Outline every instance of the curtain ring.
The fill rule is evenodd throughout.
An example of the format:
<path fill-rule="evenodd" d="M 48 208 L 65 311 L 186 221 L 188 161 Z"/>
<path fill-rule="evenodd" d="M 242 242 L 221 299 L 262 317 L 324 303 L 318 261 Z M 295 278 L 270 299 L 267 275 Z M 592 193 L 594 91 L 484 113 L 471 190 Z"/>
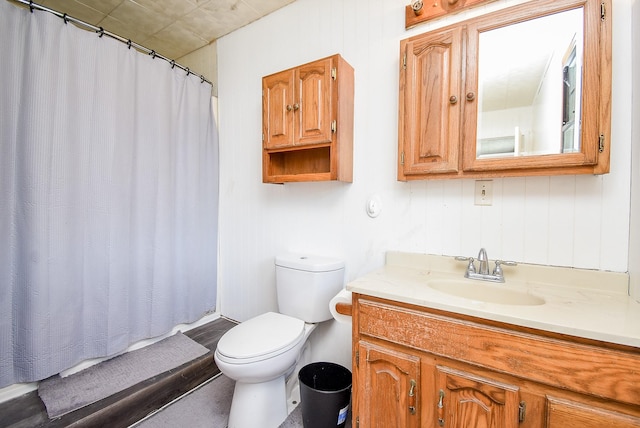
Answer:
<path fill-rule="evenodd" d="M 65 24 L 68 24 L 68 14 L 66 13 L 64 13 L 62 17 L 63 20 Z"/>
<path fill-rule="evenodd" d="M 191 73 L 189 67 L 188 66 L 185 70 L 188 77 L 190 73 Z"/>
<path fill-rule="evenodd" d="M 103 27 L 99 27 L 99 31 L 97 31 L 99 34 L 100 39 L 104 34 L 104 30 Z"/>
<path fill-rule="evenodd" d="M 175 60 L 171 60 L 170 62 L 172 70 L 174 68 L 176 64 Z"/>
<path fill-rule="evenodd" d="M 130 38 L 127 42 L 127 45 L 129 49 L 131 49 L 132 43 L 131 39 Z"/>
<path fill-rule="evenodd" d="M 151 55 L 154 60 L 156 56 L 156 54 L 155 50 L 153 50 L 148 54 Z"/>
<path fill-rule="evenodd" d="M 205 79 L 206 78 L 202 75 L 200 75 L 201 81 L 201 83 L 204 83 Z"/>
<path fill-rule="evenodd" d="M 29 3 L 29 7 L 32 14 L 34 12 L 33 1 L 34 0 L 30 0 Z"/>

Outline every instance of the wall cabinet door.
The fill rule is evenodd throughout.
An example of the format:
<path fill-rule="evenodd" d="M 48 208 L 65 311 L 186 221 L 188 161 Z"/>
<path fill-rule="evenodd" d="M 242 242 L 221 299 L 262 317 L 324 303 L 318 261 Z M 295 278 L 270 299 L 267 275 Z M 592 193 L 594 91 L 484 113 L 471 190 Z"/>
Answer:
<path fill-rule="evenodd" d="M 332 103 L 331 96 L 331 58 L 327 58 L 292 69 L 267 76 L 263 80 L 263 100 L 264 148 L 277 148 L 300 145 L 331 142 Z"/>
<path fill-rule="evenodd" d="M 438 417 L 440 426 L 451 428 L 467 428 L 472 427 L 495 428 L 516 428 L 519 423 L 519 407 L 520 403 L 518 387 L 501 383 L 477 376 L 471 373 L 460 371 L 438 365 L 437 370 Z"/>
<path fill-rule="evenodd" d="M 358 345 L 360 361 L 358 371 L 360 381 L 355 397 L 357 401 L 354 413 L 358 419 L 359 427 L 378 428 L 420 428 L 420 408 L 419 404 L 420 394 L 418 387 L 420 383 L 420 360 L 418 356 L 409 354 L 393 347 L 382 347 L 361 340 Z"/>
<path fill-rule="evenodd" d="M 461 112 L 462 28 L 454 28 L 449 30 L 425 34 L 401 43 L 402 67 L 400 82 L 399 125 L 400 150 L 399 155 L 399 179 L 403 180 L 412 175 L 423 175 L 427 173 L 454 173 L 458 171 L 459 161 L 459 148 L 461 141 Z"/>
<path fill-rule="evenodd" d="M 317 144 L 331 141 L 332 104 L 331 93 L 331 59 L 326 59 L 302 66 L 295 70 L 295 76 L 297 101 L 294 105 L 295 128 L 298 130 L 294 144 Z"/>
<path fill-rule="evenodd" d="M 289 70 L 265 77 L 262 82 L 263 90 L 263 140 L 264 147 L 269 148 L 286 147 L 294 144 L 295 139 L 294 132 L 294 125 L 293 106 L 295 98 L 294 91 L 294 73 Z"/>

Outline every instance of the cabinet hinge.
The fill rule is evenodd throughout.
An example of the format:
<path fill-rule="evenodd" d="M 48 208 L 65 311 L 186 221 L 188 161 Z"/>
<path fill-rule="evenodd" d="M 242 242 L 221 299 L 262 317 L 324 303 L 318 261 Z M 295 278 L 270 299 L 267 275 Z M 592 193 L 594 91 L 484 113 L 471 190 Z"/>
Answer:
<path fill-rule="evenodd" d="M 603 134 L 600 134 L 599 137 L 599 152 L 601 153 L 604 151 L 605 147 L 605 138 Z"/>
<path fill-rule="evenodd" d="M 604 2 L 601 2 L 600 8 L 601 20 L 603 20 L 604 21 L 606 17 L 606 7 Z"/>
<path fill-rule="evenodd" d="M 262 138 L 263 143 L 265 139 L 264 134 L 263 132 L 262 137 Z"/>
<path fill-rule="evenodd" d="M 359 368 L 359 350 L 357 350 L 355 354 L 356 367 Z"/>
<path fill-rule="evenodd" d="M 335 120 L 334 119 L 331 123 L 331 130 L 334 134 L 337 130 L 337 121 Z"/>
<path fill-rule="evenodd" d="M 519 422 L 521 423 L 525 421 L 526 411 L 526 403 L 523 401 L 521 401 L 519 405 Z"/>
<path fill-rule="evenodd" d="M 331 78 L 334 80 L 338 79 L 337 78 L 337 70 L 335 67 L 331 69 Z"/>
<path fill-rule="evenodd" d="M 356 428 L 359 428 L 359 416 L 356 416 Z"/>
<path fill-rule="evenodd" d="M 403 56 L 403 69 L 407 70 L 406 69 L 407 65 L 407 59 L 406 52 Z"/>
<path fill-rule="evenodd" d="M 400 159 L 401 157 L 400 162 L 401 163 L 399 164 L 404 165 L 405 161 L 405 156 L 404 152 L 405 151 L 401 152 Z"/>

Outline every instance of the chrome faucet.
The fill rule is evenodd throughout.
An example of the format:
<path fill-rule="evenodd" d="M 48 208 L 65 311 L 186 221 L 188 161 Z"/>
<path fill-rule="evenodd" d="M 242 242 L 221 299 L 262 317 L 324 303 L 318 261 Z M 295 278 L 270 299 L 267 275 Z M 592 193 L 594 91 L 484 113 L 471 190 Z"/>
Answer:
<path fill-rule="evenodd" d="M 485 248 L 481 248 L 479 252 L 477 260 L 478 260 L 478 269 L 477 273 L 481 275 L 488 275 L 489 273 L 489 265 Z"/>
<path fill-rule="evenodd" d="M 492 273 L 489 273 L 489 262 L 485 248 L 481 248 L 478 254 L 477 261 L 478 259 L 478 268 L 476 269 L 473 257 L 468 257 L 458 256 L 454 259 L 461 261 L 468 261 L 468 265 L 465 274 L 465 278 L 494 282 L 498 282 L 502 283 L 505 282 L 503 271 L 501 265 L 512 266 L 516 266 L 517 263 L 510 261 L 506 261 L 496 260 L 494 269 Z"/>

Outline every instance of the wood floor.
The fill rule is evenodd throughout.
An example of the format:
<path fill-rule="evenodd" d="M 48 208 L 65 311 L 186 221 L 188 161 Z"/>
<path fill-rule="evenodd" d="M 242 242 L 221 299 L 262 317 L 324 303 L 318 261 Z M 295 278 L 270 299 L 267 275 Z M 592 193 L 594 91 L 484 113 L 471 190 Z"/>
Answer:
<path fill-rule="evenodd" d="M 188 337 L 208 348 L 210 352 L 192 362 L 149 379 L 110 397 L 53 420 L 48 418 L 45 408 L 36 390 L 8 402 L 0 403 L 0 428 L 48 428 L 71 427 L 94 427 L 125 428 L 219 373 L 213 357 L 218 341 L 225 332 L 236 324 L 231 321 L 221 318 L 184 333 Z"/>

